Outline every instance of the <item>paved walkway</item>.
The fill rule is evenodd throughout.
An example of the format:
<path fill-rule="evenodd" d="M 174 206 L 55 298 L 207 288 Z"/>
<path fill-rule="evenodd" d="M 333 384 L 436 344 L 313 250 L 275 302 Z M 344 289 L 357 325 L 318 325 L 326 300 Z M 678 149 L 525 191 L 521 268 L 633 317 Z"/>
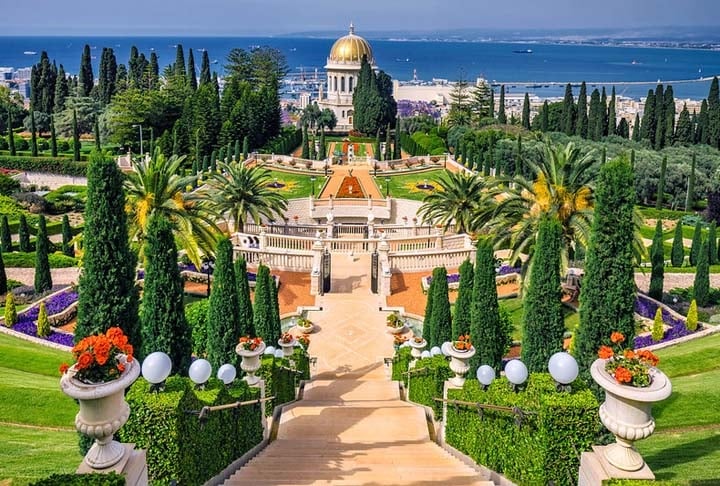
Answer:
<path fill-rule="evenodd" d="M 457 460 L 431 441 L 423 410 L 400 399 L 398 384 L 390 381 L 382 359 L 393 355 L 392 336 L 386 332 L 385 320 L 387 313 L 379 311 L 380 299 L 369 291 L 369 256 L 353 257 L 341 255 L 333 258 L 332 292 L 317 298 L 317 305 L 324 309 L 308 314 L 318 330 L 311 337 L 310 354 L 318 358 L 312 381 L 306 385 L 303 400 L 285 407 L 280 421 L 277 439 L 225 483 L 229 485 L 318 485 L 323 484 L 346 485 L 474 485 L 493 486 L 492 482 L 484 480 L 476 471 Z"/>
<path fill-rule="evenodd" d="M 368 166 L 341 166 L 335 165 L 333 168 L 333 174 L 321 193 L 317 198 L 328 198 L 332 195 L 334 197 L 338 191 L 345 176 L 348 176 L 351 170 L 354 177 L 358 178 L 366 194 L 374 199 L 382 199 L 384 196 L 380 193 L 370 172 L 371 168 Z"/>

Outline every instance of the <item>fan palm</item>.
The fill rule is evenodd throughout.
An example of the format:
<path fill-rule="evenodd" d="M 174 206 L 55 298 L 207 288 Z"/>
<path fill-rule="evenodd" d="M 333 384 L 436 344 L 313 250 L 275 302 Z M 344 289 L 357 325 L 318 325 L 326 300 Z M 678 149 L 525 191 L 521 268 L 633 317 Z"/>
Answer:
<path fill-rule="evenodd" d="M 478 214 L 485 214 L 493 202 L 487 195 L 485 179 L 478 175 L 465 172 L 457 173 L 448 172 L 446 176 L 437 180 L 439 188 L 424 198 L 423 204 L 417 213 L 426 221 L 430 221 L 444 225 L 446 229 L 453 225 L 457 233 L 474 232 L 480 227 L 473 222 L 477 220 Z"/>
<path fill-rule="evenodd" d="M 197 175 L 181 176 L 185 156 L 174 156 L 167 158 L 158 151 L 152 157 L 133 162 L 132 167 L 133 171 L 128 174 L 125 184 L 126 194 L 126 210 L 129 216 L 129 229 L 131 242 L 139 245 L 139 252 L 142 258 L 145 236 L 149 220 L 153 215 L 162 214 L 172 223 L 174 234 L 178 247 L 185 250 L 191 261 L 199 268 L 202 254 L 212 254 L 219 231 L 215 224 L 213 216 L 208 210 L 202 198 L 196 193 L 186 192 L 188 188 L 193 186 L 197 179 Z"/>
<path fill-rule="evenodd" d="M 272 180 L 270 171 L 260 167 L 247 167 L 236 163 L 232 164 L 218 163 L 221 173 L 214 173 L 208 181 L 208 194 L 211 206 L 217 214 L 229 214 L 229 220 L 234 221 L 236 231 L 243 232 L 248 217 L 258 224 L 261 218 L 271 219 L 282 216 L 287 207 L 287 202 L 285 196 L 267 187 Z"/>

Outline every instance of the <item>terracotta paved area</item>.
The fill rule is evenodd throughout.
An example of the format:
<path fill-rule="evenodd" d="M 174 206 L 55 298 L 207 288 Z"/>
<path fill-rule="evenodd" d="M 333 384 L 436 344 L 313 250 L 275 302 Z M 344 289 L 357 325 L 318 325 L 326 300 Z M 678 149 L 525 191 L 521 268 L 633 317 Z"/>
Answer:
<path fill-rule="evenodd" d="M 344 177 L 349 174 L 350 169 L 352 169 L 352 175 L 358 178 L 363 187 L 365 193 L 375 199 L 382 199 L 383 195 L 378 190 L 371 175 L 369 166 L 355 166 L 333 165 L 333 174 L 322 192 L 318 197 L 321 198 L 329 198 L 330 195 L 335 196 L 341 184 Z"/>

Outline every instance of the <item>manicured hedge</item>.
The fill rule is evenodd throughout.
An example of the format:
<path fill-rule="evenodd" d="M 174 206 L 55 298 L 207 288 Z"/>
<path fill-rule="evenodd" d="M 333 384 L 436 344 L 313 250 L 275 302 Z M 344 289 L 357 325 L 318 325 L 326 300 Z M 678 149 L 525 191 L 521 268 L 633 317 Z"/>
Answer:
<path fill-rule="evenodd" d="M 699 486 L 702 484 L 709 486 L 713 483 L 701 481 L 696 483 L 691 481 L 691 483 L 680 481 L 665 481 L 643 480 L 619 479 L 603 480 L 603 486 L 686 486 L 689 484 L 696 484 Z"/>
<path fill-rule="evenodd" d="M 525 390 L 515 393 L 506 378 L 496 379 L 487 391 L 483 391 L 477 380 L 467 379 L 463 390 L 449 390 L 448 399 L 519 408 L 524 411 L 534 413 L 524 418 L 520 427 L 516 423 L 516 416 L 510 412 L 483 410 L 482 419 L 476 407 L 447 405 L 446 441 L 451 445 L 469 456 L 476 462 L 501 473 L 520 486 L 533 486 L 541 484 L 577 485 L 580 453 L 589 449 L 599 430 L 598 403 L 592 392 L 576 380 L 571 393 L 556 392 L 555 383 L 548 373 L 537 373 L 530 376 Z"/>
<path fill-rule="evenodd" d="M 0 167 L 25 171 L 41 172 L 84 177 L 86 174 L 87 163 L 83 162 L 75 162 L 68 158 L 37 157 L 7 156 L 0 156 Z"/>
<path fill-rule="evenodd" d="M 276 397 L 272 402 L 266 402 L 266 415 L 272 415 L 274 407 L 279 406 L 294 400 L 296 397 L 296 387 L 300 379 L 309 379 L 309 358 L 306 352 L 299 348 L 295 348 L 293 356 L 289 359 L 285 358 L 276 358 L 271 355 L 264 355 L 261 360 L 261 369 L 256 373 L 265 381 L 266 389 L 266 395 Z M 294 362 L 297 372 L 293 372 L 290 362 L 290 359 Z"/>
<path fill-rule="evenodd" d="M 48 193 L 44 197 L 48 205 L 48 211 L 53 214 L 60 214 L 71 211 L 84 211 L 85 206 L 87 199 L 87 186 L 75 185 L 64 185 Z"/>
<path fill-rule="evenodd" d="M 27 253 L 15 251 L 10 253 L 4 253 L 3 256 L 5 267 L 34 268 L 36 259 L 35 252 L 29 252 Z M 67 268 L 77 266 L 78 262 L 77 258 L 69 257 L 59 252 L 56 252 L 49 255 L 50 268 Z"/>
<path fill-rule="evenodd" d="M 412 359 L 410 347 L 398 348 L 393 358 L 392 375 L 392 380 L 402 382 L 407 388 L 408 382 L 408 377 L 407 373 L 409 364 Z"/>
<path fill-rule="evenodd" d="M 259 389 L 249 387 L 243 382 L 238 380 L 228 389 L 217 379 L 211 379 L 204 390 L 196 390 L 188 378 L 170 377 L 166 382 L 165 392 L 150 393 L 148 382 L 141 378 L 134 383 L 126 397 L 132 411 L 128 423 L 118 432 L 123 442 L 135 443 L 136 447 L 147 449 L 148 474 L 153 484 L 168 484 L 174 480 L 179 484 L 203 484 L 262 440 L 261 406 L 257 404 L 233 409 L 211 412 L 201 424 L 197 416 L 187 411 L 198 411 L 204 406 L 211 406 L 259 398 Z"/>
<path fill-rule="evenodd" d="M 125 486 L 125 477 L 114 472 L 106 474 L 54 474 L 31 484 L 31 486 Z"/>
<path fill-rule="evenodd" d="M 433 398 L 442 398 L 443 394 L 444 382 L 453 375 L 449 368 L 449 364 L 444 355 L 439 355 L 432 357 L 423 359 L 419 359 L 409 375 L 409 399 L 414 402 L 427 406 L 433 409 L 437 421 L 442 417 L 442 402 L 438 402 Z"/>

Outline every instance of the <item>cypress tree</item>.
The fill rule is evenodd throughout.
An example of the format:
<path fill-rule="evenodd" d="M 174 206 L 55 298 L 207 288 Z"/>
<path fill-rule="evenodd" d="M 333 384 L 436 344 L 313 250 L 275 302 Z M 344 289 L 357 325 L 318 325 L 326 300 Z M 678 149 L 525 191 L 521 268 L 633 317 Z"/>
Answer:
<path fill-rule="evenodd" d="M 239 162 L 241 153 L 240 150 L 240 142 L 237 138 L 235 141 L 234 148 L 233 157 L 236 162 Z"/>
<path fill-rule="evenodd" d="M 718 248 L 717 247 L 716 222 L 712 221 L 709 226 L 708 239 L 708 257 L 710 265 L 714 265 L 718 262 L 717 255 Z"/>
<path fill-rule="evenodd" d="M 662 220 L 658 219 L 652 244 L 650 250 L 650 254 L 652 269 L 648 295 L 653 298 L 660 301 L 662 300 L 664 276 L 664 257 Z"/>
<path fill-rule="evenodd" d="M 602 136 L 607 136 L 608 126 L 607 113 L 607 96 L 606 91 L 603 85 L 602 90 L 600 107 L 599 122 L 599 126 L 602 131 Z"/>
<path fill-rule="evenodd" d="M 708 105 L 707 100 L 703 100 L 701 104 L 700 112 L 697 121 L 697 125 L 695 135 L 695 142 L 703 144 L 709 144 L 710 123 L 709 116 L 709 109 Z"/>
<path fill-rule="evenodd" d="M 235 274 L 232 260 L 233 256 L 232 244 L 226 236 L 219 240 L 216 251 L 216 262 L 213 274 L 212 289 L 209 299 L 208 318 L 208 359 L 215 369 L 226 363 L 235 364 L 237 358 L 235 348 L 241 335 L 241 330 L 239 320 L 238 297 Z"/>
<path fill-rule="evenodd" d="M 374 156 L 377 160 L 381 160 L 382 158 L 381 151 L 380 130 L 378 129 L 376 133 L 376 137 L 374 146 L 373 147 Z"/>
<path fill-rule="evenodd" d="M 499 373 L 502 366 L 502 359 L 507 343 L 508 338 L 505 334 L 500 317 L 495 276 L 495 259 L 491 241 L 484 239 L 478 242 L 477 247 L 471 313 L 471 333 L 472 342 L 476 344 L 477 353 L 472 362 L 472 369 L 475 370 L 479 365 L 486 364 L 491 366 Z"/>
<path fill-rule="evenodd" d="M 575 125 L 576 109 L 573 96 L 571 84 L 567 83 L 563 102 L 562 117 L 562 130 L 565 134 L 570 135 L 574 134 Z"/>
<path fill-rule="evenodd" d="M 279 337 L 273 330 L 273 319 L 272 304 L 273 298 L 272 294 L 273 290 L 270 288 L 269 269 L 266 265 L 259 265 L 256 277 L 255 296 L 253 310 L 253 323 L 257 336 L 261 337 L 269 345 L 273 345 Z"/>
<path fill-rule="evenodd" d="M 621 158 L 607 163 L 600 168 L 596 186 L 594 215 L 591 234 L 586 256 L 585 274 L 580 299 L 580 322 L 574 338 L 576 358 L 586 378 L 590 366 L 597 357 L 598 346 L 610 344 L 610 336 L 613 331 L 622 332 L 630 344 L 633 340 L 635 327 L 634 315 L 635 285 L 633 269 L 634 214 L 635 194 L 632 170 L 627 160 Z"/>
<path fill-rule="evenodd" d="M 267 274 L 268 283 L 268 287 L 270 290 L 270 295 L 271 299 L 270 304 L 270 313 L 271 317 L 270 324 L 270 335 L 274 337 L 275 342 L 279 339 L 282 333 L 281 328 L 278 292 L 278 288 L 274 279 L 269 270 Z"/>
<path fill-rule="evenodd" d="M 641 138 L 650 141 L 651 146 L 655 148 L 656 122 L 656 117 L 655 112 L 656 106 L 654 90 L 650 89 L 646 98 L 642 123 L 642 131 Z"/>
<path fill-rule="evenodd" d="M 9 151 L 11 156 L 16 156 L 16 150 L 14 137 L 14 133 L 12 127 L 12 117 L 9 109 L 7 115 L 8 139 L 8 143 Z"/>
<path fill-rule="evenodd" d="M 39 308 L 36 329 L 36 333 L 38 337 L 48 337 L 51 333 L 51 327 L 48 318 L 45 302 L 41 302 Z"/>
<path fill-rule="evenodd" d="M 6 273 L 2 254 L 2 250 L 0 250 L 0 294 L 7 294 L 7 277 Z"/>
<path fill-rule="evenodd" d="M 453 339 L 460 335 L 470 334 L 472 297 L 474 276 L 473 266 L 470 260 L 466 260 L 459 266 L 459 280 L 458 295 L 455 304 L 455 312 L 452 321 L 452 325 L 451 336 Z"/>
<path fill-rule="evenodd" d="M 691 302 L 687 312 L 686 327 L 689 331 L 696 331 L 698 323 L 698 319 L 697 302 L 693 299 Z"/>
<path fill-rule="evenodd" d="M 392 158 L 391 135 L 390 125 L 388 125 L 386 129 L 385 144 L 385 151 L 383 156 L 384 160 L 389 160 Z M 324 127 L 321 132 L 321 147 L 324 142 Z M 319 157 L 319 159 L 323 159 L 326 157 Z M 324 146 L 322 149 L 324 154 Z"/>
<path fill-rule="evenodd" d="M 208 155 L 204 155 L 203 157 L 202 166 L 201 168 L 203 173 L 207 173 L 209 169 L 209 160 Z"/>
<path fill-rule="evenodd" d="M 400 121 L 399 116 L 396 120 L 395 128 L 394 141 L 394 146 L 393 159 L 398 161 L 401 157 L 400 131 Z"/>
<path fill-rule="evenodd" d="M 709 264 L 708 245 L 706 240 L 703 240 L 700 246 L 693 288 L 693 297 L 696 301 L 698 306 L 705 307 L 709 302 L 709 291 L 710 287 L 709 276 Z"/>
<path fill-rule="evenodd" d="M 656 342 L 660 341 L 664 335 L 664 324 L 662 314 L 662 308 L 658 306 L 654 319 L 651 333 L 652 341 Z"/>
<path fill-rule="evenodd" d="M 189 81 L 189 85 L 192 91 L 196 90 L 198 86 L 198 82 L 195 69 L 195 65 L 193 51 L 190 47 L 188 55 L 188 65 L 187 70 L 188 68 L 187 76 Z"/>
<path fill-rule="evenodd" d="M 685 211 L 692 211 L 694 206 L 695 192 L 695 181 L 696 155 L 693 151 L 691 162 L 691 171 L 688 179 L 688 183 L 686 196 L 685 207 Z"/>
<path fill-rule="evenodd" d="M 56 81 L 54 97 L 54 102 L 53 113 L 59 113 L 65 109 L 65 103 L 70 91 L 68 81 L 64 67 L 62 64 L 60 64 Z"/>
<path fill-rule="evenodd" d="M 672 247 L 671 256 L 671 263 L 673 267 L 681 267 L 684 262 L 685 253 L 683 239 L 682 226 L 682 220 L 678 219 L 676 223 Z"/>
<path fill-rule="evenodd" d="M 308 139 L 307 126 L 303 124 L 302 133 L 302 142 L 301 158 L 304 159 L 309 159 L 310 157 L 309 147 L 308 143 Z"/>
<path fill-rule="evenodd" d="M 243 138 L 243 148 L 242 146 L 243 154 L 243 161 L 247 160 L 249 155 L 249 139 L 247 135 Z"/>
<path fill-rule="evenodd" d="M 34 289 L 36 293 L 40 294 L 52 288 L 52 280 L 49 261 L 49 241 L 47 237 L 46 221 L 44 216 L 40 214 L 38 231 L 36 237 L 36 256 L 34 282 Z"/>
<path fill-rule="evenodd" d="M 708 109 L 707 110 L 707 129 L 703 142 L 717 148 L 720 140 L 720 89 L 718 85 L 718 78 L 714 77 L 711 84 L 707 100 Z"/>
<path fill-rule="evenodd" d="M 522 113 L 521 124 L 526 130 L 530 130 L 530 107 L 529 96 L 526 91 L 525 95 L 522 108 Z"/>
<path fill-rule="evenodd" d="M 549 127 L 549 107 L 548 102 L 546 99 L 543 104 L 541 118 L 541 131 L 544 133 L 548 131 Z M 587 118 L 585 115 L 585 124 L 587 120 Z"/>
<path fill-rule="evenodd" d="M 19 251 L 27 253 L 31 251 L 30 240 L 30 234 L 29 229 L 25 215 L 21 214 L 19 218 L 19 225 L 18 229 L 19 241 Z"/>
<path fill-rule="evenodd" d="M 429 347 L 440 346 L 445 342 L 457 337 L 451 335 L 452 329 L 451 324 L 452 320 L 448 293 L 447 270 L 443 267 L 436 267 L 433 272 L 433 282 L 437 281 L 434 291 L 434 301 L 432 310 L 433 332 L 428 343 Z"/>
<path fill-rule="evenodd" d="M 98 152 L 102 151 L 99 122 L 99 117 L 96 117 L 94 127 L 94 129 L 95 147 Z"/>
<path fill-rule="evenodd" d="M 588 121 L 588 136 L 591 140 L 598 141 L 602 137 L 604 122 L 604 108 L 601 107 L 600 93 L 596 88 L 591 94 Z"/>
<path fill-rule="evenodd" d="M 73 141 L 74 161 L 80 161 L 80 149 L 81 147 L 79 134 L 77 120 L 77 114 L 76 110 L 73 110 L 72 130 L 73 136 Z"/>
<path fill-rule="evenodd" d="M 498 110 L 498 115 L 497 119 L 500 124 L 507 124 L 507 118 L 505 110 L 505 86 L 501 84 L 500 93 L 499 103 Z"/>
<path fill-rule="evenodd" d="M 209 168 L 210 172 L 215 173 L 217 168 L 217 154 L 216 150 L 213 150 L 211 154 L 210 161 L 210 166 Z"/>
<path fill-rule="evenodd" d="M 642 128 L 641 125 L 640 117 L 638 113 L 636 113 L 636 115 L 632 130 L 632 140 L 638 143 L 641 139 Z"/>
<path fill-rule="evenodd" d="M 31 106 L 30 112 L 31 126 L 31 153 L 32 157 L 38 157 L 37 133 L 34 110 Z"/>
<path fill-rule="evenodd" d="M 72 232 L 67 214 L 64 214 L 62 220 L 62 253 L 68 256 L 74 257 L 74 250 L 70 242 L 73 237 Z"/>
<path fill-rule="evenodd" d="M 679 116 L 674 139 L 681 144 L 689 144 L 693 143 L 693 127 L 689 112 L 685 103 L 684 104 Z"/>
<path fill-rule="evenodd" d="M 617 126 L 616 131 L 616 135 L 626 139 L 629 139 L 630 135 L 630 129 L 627 121 L 625 118 L 621 118 Z"/>
<path fill-rule="evenodd" d="M 436 293 L 435 289 L 438 284 L 435 275 L 437 268 L 433 269 L 433 276 L 427 291 L 427 297 L 424 315 L 422 335 L 429 344 L 433 337 L 436 333 L 433 311 L 435 303 L 435 299 Z"/>
<path fill-rule="evenodd" d="M 0 250 L 4 252 L 12 252 L 12 245 L 11 234 L 9 226 L 7 215 L 2 215 L 2 219 L 0 221 Z"/>
<path fill-rule="evenodd" d="M 601 164 L 605 164 L 607 160 L 607 148 L 604 146 L 603 146 L 601 154 Z"/>
<path fill-rule="evenodd" d="M 698 221 L 696 224 L 693 235 L 689 258 L 690 262 L 690 266 L 695 266 L 698 264 L 700 251 L 702 246 L 702 222 Z"/>
<path fill-rule="evenodd" d="M 666 123 L 664 110 L 665 106 L 663 85 L 661 84 L 657 86 L 655 94 L 655 141 L 653 146 L 657 150 L 662 149 L 665 145 L 666 134 L 665 133 Z"/>
<path fill-rule="evenodd" d="M 191 331 L 186 320 L 183 305 L 184 283 L 177 264 L 177 252 L 171 223 L 162 215 L 152 216 L 148 224 L 147 236 L 144 245 L 146 261 L 143 296 L 140 312 L 142 343 L 140 355 L 141 359 L 155 351 L 162 351 L 169 355 L 173 364 L 173 373 L 185 375 L 188 369 L 192 350 Z"/>
<path fill-rule="evenodd" d="M 236 286 L 238 293 L 238 317 L 240 328 L 240 336 L 256 336 L 256 331 L 254 327 L 252 303 L 250 296 L 250 290 L 247 272 L 247 267 L 244 259 L 241 255 L 235 262 L 234 266 L 236 281 Z"/>
<path fill-rule="evenodd" d="M 174 65 L 174 74 L 175 76 L 184 80 L 186 79 L 186 68 L 184 56 L 184 50 L 182 45 L 178 44 L 176 48 L 176 59 Z"/>
<path fill-rule="evenodd" d="M 58 153 L 56 131 L 54 121 L 54 116 L 51 116 L 50 122 L 51 138 L 50 146 L 51 150 L 51 157 L 57 157 Z"/>
<path fill-rule="evenodd" d="M 314 160 L 316 159 L 315 142 L 315 140 L 313 136 L 309 141 L 309 159 Z"/>
<path fill-rule="evenodd" d="M 16 306 L 14 300 L 14 296 L 12 292 L 8 292 L 5 299 L 4 322 L 5 327 L 13 327 L 17 322 L 17 311 Z"/>
<path fill-rule="evenodd" d="M 577 109 L 577 120 L 575 134 L 583 138 L 588 138 L 588 117 L 587 94 L 586 82 L 582 81 L 578 98 Z"/>
<path fill-rule="evenodd" d="M 136 257 L 129 247 L 125 208 L 125 196 L 123 186 L 124 177 L 113 159 L 95 152 L 90 158 L 87 169 L 87 201 L 85 213 L 83 267 L 79 280 L 79 296 L 75 343 L 89 335 L 106 331 L 109 327 L 118 326 L 122 328 L 132 345 L 137 349 L 141 349 L 141 339 L 138 323 L 138 292 L 135 284 L 136 270 Z"/>
<path fill-rule="evenodd" d="M 211 83 L 211 76 L 209 56 L 206 50 L 203 52 L 201 64 L 201 70 L 199 82 L 200 86 Z"/>
<path fill-rule="evenodd" d="M 495 107 L 494 90 L 491 86 L 490 88 L 490 92 L 489 107 L 488 105 L 489 111 L 488 116 L 494 119 L 495 117 Z"/>
<path fill-rule="evenodd" d="M 325 132 L 325 128 L 321 126 L 321 132 L 320 136 L 319 145 L 318 160 L 323 160 L 327 158 L 326 149 Z M 391 153 L 389 151 L 390 144 L 389 139 L 389 130 L 388 132 L 387 153 Z"/>
<path fill-rule="evenodd" d="M 665 146 L 671 146 L 675 139 L 674 131 L 675 129 L 675 105 L 674 94 L 672 86 L 668 85 L 665 91 L 663 101 L 664 105 L 663 109 L 664 121 L 663 119 L 664 127 Z"/>
<path fill-rule="evenodd" d="M 656 209 L 660 210 L 663 206 L 664 198 L 665 181 L 667 166 L 667 156 L 664 156 L 662 160 L 660 172 L 660 176 L 657 189 L 656 202 Z"/>
<path fill-rule="evenodd" d="M 94 79 L 91 61 L 90 46 L 86 44 L 84 47 L 83 53 L 81 59 L 80 68 L 78 76 L 78 82 L 79 96 L 88 97 L 90 94 L 94 85 Z"/>
<path fill-rule="evenodd" d="M 607 128 L 607 135 L 616 135 L 616 95 L 615 88 L 613 85 L 611 93 L 611 97 L 608 106 L 608 112 L 607 117 L 608 121 Z"/>
<path fill-rule="evenodd" d="M 539 223 L 537 240 L 535 245 L 533 261 L 533 269 L 523 302 L 523 324 L 522 359 L 530 372 L 538 372 L 547 371 L 547 364 L 551 355 L 563 350 L 564 318 L 560 280 L 561 249 L 562 241 L 562 229 L 558 219 L 545 215 Z"/>

